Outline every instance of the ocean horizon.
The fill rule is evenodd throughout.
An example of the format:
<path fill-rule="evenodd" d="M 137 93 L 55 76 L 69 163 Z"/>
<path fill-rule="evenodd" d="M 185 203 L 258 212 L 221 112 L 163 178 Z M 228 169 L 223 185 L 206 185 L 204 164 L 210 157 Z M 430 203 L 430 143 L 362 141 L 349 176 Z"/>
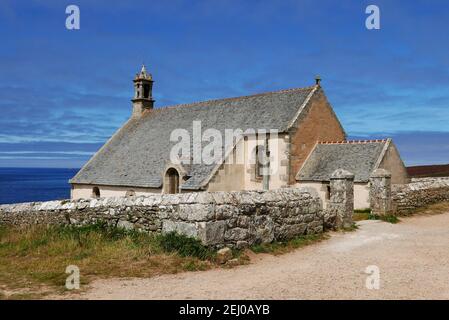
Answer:
<path fill-rule="evenodd" d="M 79 168 L 22 168 L 0 167 L 0 204 L 5 204 L 42 201 L 70 199 L 70 186 L 69 181 L 79 170 Z"/>

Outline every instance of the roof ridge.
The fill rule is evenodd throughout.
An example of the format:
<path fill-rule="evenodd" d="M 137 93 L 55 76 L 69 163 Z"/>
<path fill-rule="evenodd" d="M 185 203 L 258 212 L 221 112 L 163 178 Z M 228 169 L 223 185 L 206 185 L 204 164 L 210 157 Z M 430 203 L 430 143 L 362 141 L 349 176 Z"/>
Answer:
<path fill-rule="evenodd" d="M 285 89 L 275 91 L 271 91 L 254 94 L 241 96 L 231 97 L 225 98 L 213 99 L 188 103 L 184 103 L 172 105 L 164 106 L 157 108 L 152 109 L 151 112 L 177 108 L 182 107 L 190 107 L 192 106 L 206 104 L 214 102 L 234 100 L 248 98 L 273 94 L 284 93 L 296 91 L 307 90 L 311 90 L 317 86 L 315 85 L 311 86 Z"/>
<path fill-rule="evenodd" d="M 388 139 L 369 139 L 367 140 L 351 140 L 333 141 L 322 141 L 316 142 L 319 144 L 356 144 L 375 143 L 383 143 L 388 141 Z"/>

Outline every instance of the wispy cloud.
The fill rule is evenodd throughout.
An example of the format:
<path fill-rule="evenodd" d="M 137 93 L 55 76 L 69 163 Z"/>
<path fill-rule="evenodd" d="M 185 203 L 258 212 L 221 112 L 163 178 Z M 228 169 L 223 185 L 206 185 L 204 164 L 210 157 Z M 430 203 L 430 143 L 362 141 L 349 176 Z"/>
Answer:
<path fill-rule="evenodd" d="M 132 77 L 142 60 L 146 62 L 155 78 L 154 93 L 157 107 L 181 103 L 311 85 L 316 74 L 321 74 L 326 94 L 348 133 L 353 136 L 394 136 L 406 163 L 435 163 L 448 162 L 447 141 L 449 114 L 449 45 L 445 31 L 449 14 L 449 4 L 445 1 L 376 1 L 381 9 L 381 31 L 367 31 L 364 26 L 366 1 L 337 3 L 333 0 L 315 1 L 151 1 L 97 1 L 77 0 L 81 10 L 81 30 L 73 32 L 64 28 L 66 2 L 35 0 L 26 2 L 2 1 L 0 5 L 0 35 L 2 39 L 0 50 L 0 153 L 0 166 L 14 164 L 14 156 L 22 166 L 79 166 L 111 136 L 128 117 L 131 111 Z"/>

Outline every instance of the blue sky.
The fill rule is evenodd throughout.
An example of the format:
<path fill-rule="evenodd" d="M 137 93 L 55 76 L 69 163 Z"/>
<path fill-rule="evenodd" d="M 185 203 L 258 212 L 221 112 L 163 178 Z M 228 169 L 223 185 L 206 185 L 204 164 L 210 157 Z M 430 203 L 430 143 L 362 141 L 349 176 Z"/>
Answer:
<path fill-rule="evenodd" d="M 416 1 L 332 1 L 301 0 L 295 1 L 121 1 L 19 1 L 1 0 L 0 5 L 0 166 L 79 167 L 98 149 L 129 116 L 131 111 L 132 78 L 144 61 L 155 79 L 154 94 L 158 106 L 313 85 L 316 73 L 323 78 L 322 84 L 331 103 L 350 137 L 371 138 L 393 137 L 407 165 L 449 163 L 449 44 L 447 32 L 449 21 L 449 2 L 444 0 Z M 81 12 L 81 30 L 72 31 L 65 29 L 66 7 L 70 4 L 78 5 Z M 381 12 L 381 30 L 365 29 L 365 8 L 370 4 L 378 5 Z"/>

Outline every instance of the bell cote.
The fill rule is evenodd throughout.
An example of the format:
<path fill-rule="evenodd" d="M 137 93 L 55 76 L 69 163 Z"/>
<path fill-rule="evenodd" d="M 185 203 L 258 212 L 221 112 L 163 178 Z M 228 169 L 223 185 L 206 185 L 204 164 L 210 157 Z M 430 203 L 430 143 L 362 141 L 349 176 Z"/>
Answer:
<path fill-rule="evenodd" d="M 133 81 L 134 83 L 134 97 L 132 100 L 133 105 L 133 109 L 132 116 L 140 116 L 144 111 L 148 109 L 152 109 L 154 105 L 154 100 L 152 96 L 153 79 L 151 74 L 147 72 L 144 64 L 139 73 L 137 73 Z"/>

